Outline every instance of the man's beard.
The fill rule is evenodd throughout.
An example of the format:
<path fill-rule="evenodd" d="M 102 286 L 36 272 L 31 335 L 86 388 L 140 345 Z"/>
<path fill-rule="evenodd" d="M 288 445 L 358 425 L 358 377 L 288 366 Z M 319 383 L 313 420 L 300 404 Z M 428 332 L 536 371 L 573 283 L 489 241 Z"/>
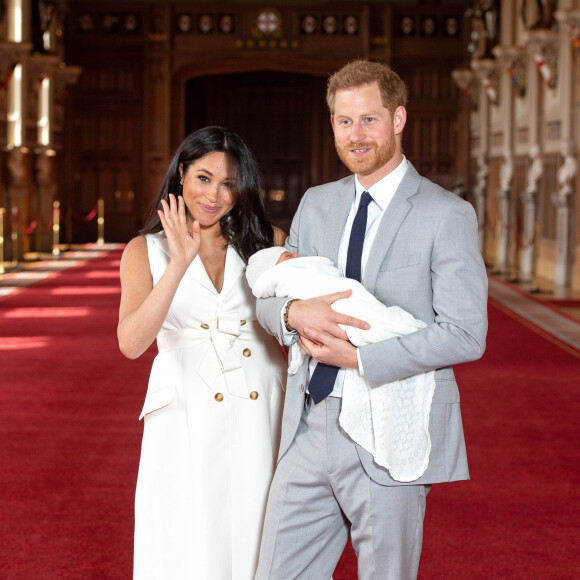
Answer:
<path fill-rule="evenodd" d="M 370 144 L 375 146 L 371 155 L 367 155 L 363 158 L 355 158 L 350 155 L 349 149 L 356 148 L 364 148 L 364 143 L 357 147 L 350 147 L 348 148 L 338 145 L 335 140 L 335 146 L 338 154 L 343 163 L 347 166 L 350 171 L 359 175 L 368 175 L 373 173 L 388 163 L 393 157 L 396 151 L 395 136 L 393 131 L 392 137 L 388 142 L 378 147 L 373 143 Z"/>

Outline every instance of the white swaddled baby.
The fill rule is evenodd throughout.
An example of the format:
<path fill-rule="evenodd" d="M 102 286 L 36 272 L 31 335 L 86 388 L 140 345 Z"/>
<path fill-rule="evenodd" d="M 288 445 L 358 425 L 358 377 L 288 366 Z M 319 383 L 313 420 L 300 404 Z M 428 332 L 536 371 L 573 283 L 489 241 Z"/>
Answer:
<path fill-rule="evenodd" d="M 343 400 L 339 419 L 341 426 L 354 441 L 372 454 L 377 464 L 388 469 L 392 479 L 403 482 L 415 481 L 427 468 L 431 444 L 428 428 L 431 403 L 435 386 L 434 371 L 396 381 L 371 389 L 366 380 L 356 369 L 346 369 L 342 396 Z M 343 277 L 330 260 L 322 256 L 299 257 L 278 246 L 257 252 L 250 258 L 245 275 L 256 298 L 285 297 L 304 299 L 352 289 L 351 297 L 333 302 L 332 309 L 369 322 L 371 329 L 365 330 L 343 325 L 351 343 L 358 347 L 386 339 L 399 337 L 423 328 L 427 325 L 398 306 L 387 307 L 371 294 L 358 281 Z M 305 355 L 297 342 L 290 347 L 288 373 L 295 374 Z"/>

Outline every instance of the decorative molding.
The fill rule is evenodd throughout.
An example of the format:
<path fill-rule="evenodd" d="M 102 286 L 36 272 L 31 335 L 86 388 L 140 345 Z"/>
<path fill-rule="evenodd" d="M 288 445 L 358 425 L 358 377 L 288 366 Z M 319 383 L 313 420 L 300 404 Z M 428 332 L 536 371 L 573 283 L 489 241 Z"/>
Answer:
<path fill-rule="evenodd" d="M 571 43 L 574 48 L 580 49 L 580 10 L 576 9 L 572 10 L 559 10 L 554 14 L 561 30 L 569 34 Z"/>
<path fill-rule="evenodd" d="M 281 13 L 277 10 L 273 8 L 266 8 L 258 13 L 256 17 L 254 26 L 252 29 L 252 35 L 257 38 L 265 37 L 272 38 L 280 38 L 283 34 L 283 21 Z"/>
<path fill-rule="evenodd" d="M 471 62 L 471 66 L 476 76 L 481 83 L 491 103 L 495 105 L 499 104 L 500 78 L 500 70 L 499 63 L 493 59 L 476 59 Z"/>
<path fill-rule="evenodd" d="M 41 82 L 45 78 L 52 78 L 59 64 L 59 59 L 56 55 L 34 53 L 27 61 L 28 85 L 28 90 L 31 92 L 37 92 Z"/>
<path fill-rule="evenodd" d="M 54 92 L 57 104 L 60 102 L 63 92 L 70 86 L 77 84 L 83 69 L 78 66 L 71 66 L 61 62 L 53 73 L 54 87 Z"/>
<path fill-rule="evenodd" d="M 552 89 L 555 88 L 557 82 L 558 62 L 558 33 L 546 30 L 530 31 L 530 36 L 526 45 L 526 49 L 536 63 L 539 71 L 547 86 Z"/>
<path fill-rule="evenodd" d="M 26 60 L 32 48 L 32 43 L 0 42 L 0 89 L 6 88 L 8 83 L 17 64 L 21 63 Z"/>
<path fill-rule="evenodd" d="M 520 97 L 524 97 L 527 85 L 527 74 L 528 54 L 525 48 L 520 46 L 495 46 L 492 52 L 500 62 L 501 66 L 512 81 L 514 92 Z"/>
<path fill-rule="evenodd" d="M 463 94 L 469 95 L 474 87 L 475 83 L 475 77 L 474 73 L 471 69 L 465 68 L 460 69 L 454 69 L 451 74 L 452 77 L 458 87 Z"/>

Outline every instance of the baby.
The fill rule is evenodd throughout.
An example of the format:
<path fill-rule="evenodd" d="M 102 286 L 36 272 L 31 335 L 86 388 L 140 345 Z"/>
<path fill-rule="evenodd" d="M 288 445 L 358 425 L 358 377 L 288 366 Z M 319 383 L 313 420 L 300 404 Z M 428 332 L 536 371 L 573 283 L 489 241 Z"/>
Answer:
<path fill-rule="evenodd" d="M 417 375 L 371 389 L 366 380 L 356 369 L 346 369 L 343 387 L 340 425 L 352 439 L 372 454 L 376 463 L 388 469 L 392 478 L 402 482 L 414 481 L 423 474 L 428 465 L 430 442 L 428 428 L 430 408 L 435 386 L 434 371 Z M 257 298 L 282 297 L 305 299 L 352 289 L 350 297 L 336 301 L 331 305 L 334 310 L 370 322 L 371 328 L 366 330 L 340 325 L 346 332 L 351 343 L 357 347 L 387 339 L 394 339 L 426 327 L 425 323 L 417 319 L 398 306 L 387 307 L 368 291 L 360 282 L 342 276 L 331 260 L 321 256 L 300 257 L 282 247 L 263 249 L 251 256 L 246 271 L 246 276 L 253 293 Z M 290 347 L 288 373 L 295 374 L 306 355 L 297 342 Z"/>
<path fill-rule="evenodd" d="M 342 291 L 352 290 L 351 297 L 333 302 L 332 308 L 338 312 L 356 317 L 371 323 L 371 329 L 363 330 L 348 326 L 340 326 L 347 332 L 350 342 L 356 346 L 361 346 L 387 338 L 404 335 L 427 326 L 424 322 L 416 319 L 409 313 L 397 306 L 387 307 L 375 297 L 358 281 L 340 276 L 340 272 L 329 259 L 321 256 L 298 257 L 298 254 L 289 252 L 282 247 L 274 247 L 259 251 L 250 258 L 246 272 L 246 277 L 254 295 L 258 298 L 275 296 L 305 299 Z M 302 362 L 300 352 L 292 352 L 290 375 L 294 373 Z"/>

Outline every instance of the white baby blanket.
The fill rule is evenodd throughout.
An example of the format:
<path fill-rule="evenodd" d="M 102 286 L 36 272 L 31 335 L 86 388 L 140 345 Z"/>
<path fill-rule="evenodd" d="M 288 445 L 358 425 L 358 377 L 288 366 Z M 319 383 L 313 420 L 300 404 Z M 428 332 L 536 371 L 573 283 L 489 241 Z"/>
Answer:
<path fill-rule="evenodd" d="M 342 394 L 343 399 L 339 422 L 351 439 L 372 454 L 376 463 L 388 469 L 392 478 L 401 482 L 415 481 L 424 473 L 428 465 L 431 443 L 428 428 L 431 403 L 435 387 L 434 370 L 393 382 L 372 389 L 356 369 L 347 369 Z M 247 278 L 253 282 L 252 290 L 255 296 L 261 298 L 273 296 L 305 299 L 351 289 L 351 297 L 334 302 L 332 306 L 336 311 L 370 322 L 371 328 L 367 331 L 348 326 L 343 327 L 353 345 L 359 346 L 390 338 L 395 338 L 422 329 L 427 325 L 398 306 L 387 307 L 366 290 L 359 282 L 340 276 L 339 270 L 327 258 L 316 256 L 290 259 L 260 273 L 255 271 L 251 259 L 248 268 Z M 290 350 L 288 373 L 295 374 L 305 356 L 299 345 L 295 343 Z"/>

